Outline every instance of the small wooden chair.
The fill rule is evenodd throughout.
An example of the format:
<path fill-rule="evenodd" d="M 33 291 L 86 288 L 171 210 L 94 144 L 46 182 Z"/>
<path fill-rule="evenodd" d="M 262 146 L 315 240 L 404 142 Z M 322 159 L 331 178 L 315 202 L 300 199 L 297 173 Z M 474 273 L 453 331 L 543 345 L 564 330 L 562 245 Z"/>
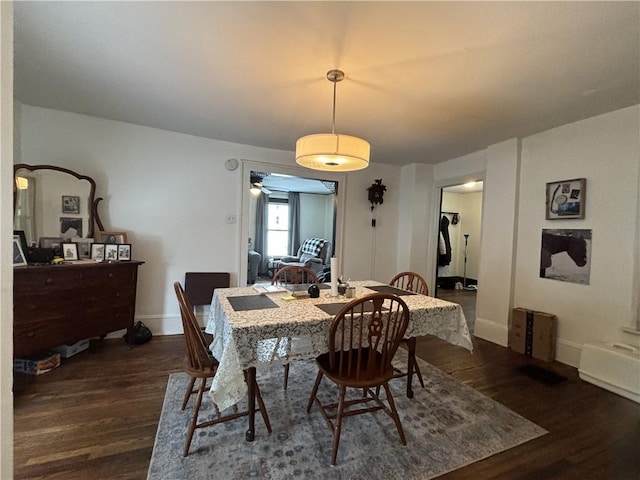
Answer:
<path fill-rule="evenodd" d="M 271 284 L 284 286 L 298 284 L 315 284 L 320 283 L 315 273 L 309 268 L 302 266 L 284 266 L 275 272 L 272 278 Z M 288 386 L 289 367 L 289 363 L 284 365 L 284 389 L 286 390 Z M 286 342 L 286 346 L 290 346 L 291 340 L 290 338 L 281 338 L 278 342 Z"/>
<path fill-rule="evenodd" d="M 410 271 L 406 271 L 396 274 L 389 283 L 391 286 L 427 296 L 428 296 L 429 290 L 427 282 L 420 274 Z M 408 355 L 409 357 L 407 370 L 409 370 L 409 365 L 413 365 L 421 387 L 424 388 L 424 381 L 415 356 L 415 344 L 413 348 L 408 348 Z M 411 375 L 411 372 L 407 371 L 407 373 L 397 372 L 394 378 Z M 408 341 L 415 342 L 415 338 Z"/>
<path fill-rule="evenodd" d="M 329 339 L 329 352 L 320 356 L 316 360 L 319 370 L 307 407 L 308 413 L 315 401 L 333 434 L 332 465 L 335 465 L 339 444 L 343 417 L 382 410 L 392 418 L 398 431 L 402 444 L 406 446 L 406 440 L 402 426 L 388 383 L 393 378 L 394 372 L 391 362 L 407 328 L 409 320 L 409 310 L 405 302 L 398 296 L 386 293 L 376 293 L 350 301 L 335 317 L 330 328 Z M 323 405 L 317 395 L 320 383 L 324 375 L 339 387 L 339 402 Z M 362 397 L 351 400 L 345 400 L 346 388 L 362 389 Z M 385 389 L 388 406 L 379 398 L 380 386 Z M 375 403 L 367 408 L 350 408 L 369 402 Z"/>
<path fill-rule="evenodd" d="M 202 423 L 198 423 L 198 416 L 207 380 L 215 376 L 218 366 L 218 362 L 208 349 L 206 338 L 204 333 L 199 326 L 195 317 L 193 307 L 190 303 L 180 283 L 175 281 L 174 286 L 180 308 L 186 345 L 187 355 L 184 370 L 190 377 L 190 383 L 182 404 L 182 410 L 184 410 L 191 395 L 197 392 L 197 397 L 185 442 L 183 456 L 187 457 L 194 432 L 197 428 L 203 428 L 248 415 L 248 411 L 238 412 L 237 406 L 233 406 L 233 414 L 222 416 L 216 404 L 216 418 Z M 271 433 L 271 428 L 268 416 L 257 382 L 254 385 L 259 409 L 269 433 Z M 193 389 L 197 379 L 201 380 L 198 389 Z"/>

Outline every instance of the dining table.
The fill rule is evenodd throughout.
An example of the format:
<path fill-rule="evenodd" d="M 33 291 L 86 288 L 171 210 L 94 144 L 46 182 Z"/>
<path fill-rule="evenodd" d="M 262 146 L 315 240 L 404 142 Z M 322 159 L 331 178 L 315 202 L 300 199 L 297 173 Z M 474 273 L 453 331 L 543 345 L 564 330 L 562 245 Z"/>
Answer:
<path fill-rule="evenodd" d="M 320 295 L 316 299 L 305 295 L 306 286 L 288 286 L 289 290 L 249 286 L 245 287 L 217 288 L 214 293 L 205 331 L 214 337 L 209 349 L 220 363 L 208 393 L 221 411 L 240 402 L 246 395 L 248 399 L 248 420 L 247 441 L 253 441 L 255 436 L 255 385 L 256 368 L 267 365 L 280 364 L 315 358 L 329 350 L 329 330 L 334 317 L 343 306 L 353 299 L 342 295 L 333 296 L 328 284 L 320 284 Z M 416 337 L 433 335 L 453 344 L 473 351 L 473 344 L 463 310 L 459 304 L 407 291 L 373 280 L 350 281 L 350 286 L 355 287 L 354 298 L 378 292 L 400 295 L 409 308 L 410 318 L 405 335 L 410 353 L 407 368 L 407 397 L 413 397 L 412 382 L 414 367 Z M 298 297 L 294 296 L 294 290 L 302 293 Z"/>

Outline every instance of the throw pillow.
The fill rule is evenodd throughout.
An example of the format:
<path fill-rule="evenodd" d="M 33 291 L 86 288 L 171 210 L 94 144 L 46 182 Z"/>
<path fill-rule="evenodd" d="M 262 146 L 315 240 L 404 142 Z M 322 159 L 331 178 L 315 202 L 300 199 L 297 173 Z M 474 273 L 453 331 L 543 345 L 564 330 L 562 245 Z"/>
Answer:
<path fill-rule="evenodd" d="M 309 254 L 313 257 L 317 257 L 325 244 L 326 240 L 318 238 L 309 238 L 303 243 L 302 250 L 302 254 Z M 301 259 L 301 261 L 307 261 Z"/>

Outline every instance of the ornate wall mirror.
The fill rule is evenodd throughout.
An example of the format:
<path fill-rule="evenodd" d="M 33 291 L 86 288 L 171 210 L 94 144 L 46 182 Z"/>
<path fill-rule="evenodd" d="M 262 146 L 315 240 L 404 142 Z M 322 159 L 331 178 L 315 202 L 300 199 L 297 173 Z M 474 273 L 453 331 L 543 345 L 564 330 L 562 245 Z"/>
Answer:
<path fill-rule="evenodd" d="M 59 238 L 68 239 L 93 237 L 95 225 L 100 230 L 104 230 L 97 212 L 97 205 L 102 198 L 95 199 L 96 184 L 92 178 L 61 167 L 46 165 L 37 165 L 15 164 L 14 169 L 14 230 L 24 231 L 26 240 L 29 245 L 38 243 L 41 238 Z"/>

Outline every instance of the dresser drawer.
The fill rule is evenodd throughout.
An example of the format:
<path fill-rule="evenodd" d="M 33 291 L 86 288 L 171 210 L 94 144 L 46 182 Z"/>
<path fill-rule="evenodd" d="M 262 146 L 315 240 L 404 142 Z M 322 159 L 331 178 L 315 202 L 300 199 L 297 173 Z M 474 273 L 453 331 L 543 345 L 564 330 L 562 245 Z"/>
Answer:
<path fill-rule="evenodd" d="M 29 272 L 27 271 L 15 272 L 14 277 L 14 296 L 29 295 L 46 295 L 50 293 L 55 293 L 59 295 L 61 291 L 65 291 L 78 289 L 81 285 L 81 273 L 77 270 L 72 270 L 61 266 L 57 268 L 52 268 L 47 271 Z"/>
<path fill-rule="evenodd" d="M 71 312 L 58 312 L 44 316 L 31 317 L 23 319 L 16 315 L 14 318 L 14 328 L 13 332 L 14 346 L 14 357 L 22 357 L 63 344 L 71 344 L 78 340 L 77 335 L 77 311 Z"/>
<path fill-rule="evenodd" d="M 85 325 L 85 327 L 97 332 L 101 335 L 115 330 L 127 328 L 133 323 L 134 313 L 134 305 L 121 305 L 108 308 L 95 308 L 87 306 L 84 310 L 82 321 Z"/>
<path fill-rule="evenodd" d="M 137 271 L 135 267 L 121 266 L 115 266 L 112 268 L 104 268 L 88 269 L 82 273 L 82 281 L 83 285 L 90 288 L 95 287 L 103 288 L 122 287 L 126 286 L 130 287 L 134 286 L 136 281 Z"/>
<path fill-rule="evenodd" d="M 84 309 L 100 310 L 101 309 L 108 309 L 114 306 L 129 305 L 135 301 L 136 292 L 135 287 L 122 286 L 118 287 L 105 288 L 87 291 L 85 296 L 80 300 Z"/>

